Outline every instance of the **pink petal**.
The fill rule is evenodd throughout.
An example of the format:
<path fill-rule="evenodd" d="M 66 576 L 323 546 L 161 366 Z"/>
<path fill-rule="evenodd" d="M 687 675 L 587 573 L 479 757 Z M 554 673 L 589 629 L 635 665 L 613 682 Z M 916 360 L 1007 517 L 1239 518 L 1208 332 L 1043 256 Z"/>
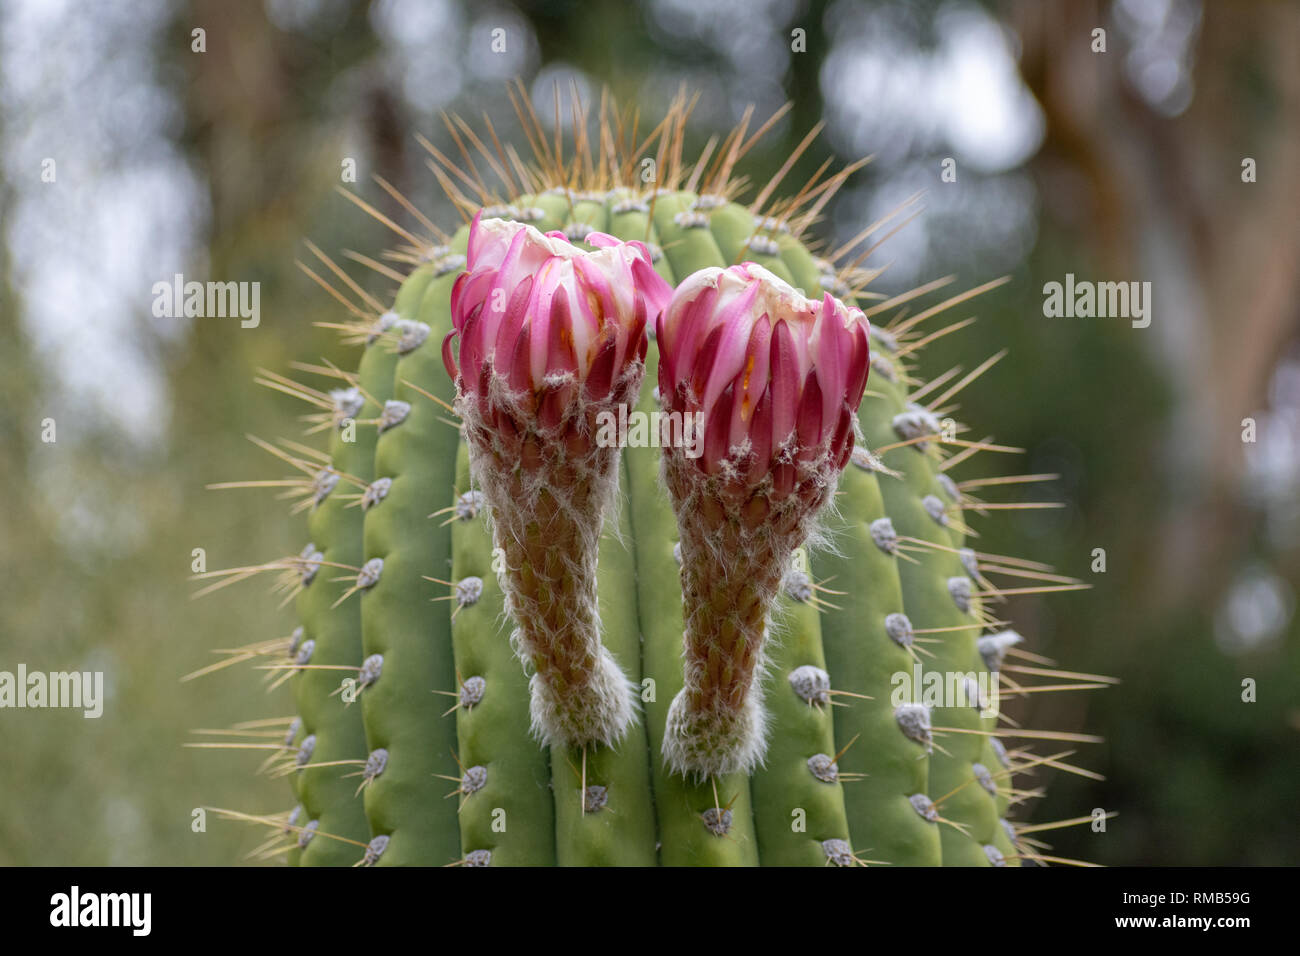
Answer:
<path fill-rule="evenodd" d="M 508 379 L 511 390 L 517 392 L 535 389 L 535 384 L 531 372 L 529 357 L 531 350 L 532 323 L 526 321 L 516 337 L 513 350 L 508 357 L 509 364 L 502 371 L 508 372 Z M 506 360 L 507 356 L 501 352 L 502 361 Z"/>
<path fill-rule="evenodd" d="M 487 288 L 492 284 L 495 273 L 490 270 L 480 270 L 476 272 L 462 274 L 453 285 L 452 314 L 463 322 L 465 318 L 484 302 Z M 459 288 L 459 296 L 456 295 Z"/>
<path fill-rule="evenodd" d="M 593 362 L 586 381 L 586 386 L 590 399 L 599 401 L 609 394 L 615 374 L 618 351 L 616 339 L 610 338 L 602 346 Z"/>
<path fill-rule="evenodd" d="M 745 361 L 741 371 L 741 385 L 744 393 L 742 399 L 743 411 L 746 416 L 752 414 L 758 397 L 766 391 L 768 386 L 771 351 L 770 347 L 772 330 L 769 316 L 765 312 L 754 325 L 745 354 Z"/>
<path fill-rule="evenodd" d="M 753 282 L 720 313 L 714 321 L 724 331 L 717 344 L 715 354 L 707 375 L 702 399 L 704 408 L 709 409 L 723 388 L 727 386 L 743 368 L 745 361 L 745 351 L 752 327 L 749 315 L 759 291 L 759 283 Z"/>
<path fill-rule="evenodd" d="M 602 314 L 598 314 L 593 307 L 585 283 L 579 280 L 573 294 L 568 303 L 570 318 L 566 325 L 569 331 L 570 339 L 581 366 L 585 367 L 589 365 L 598 338 L 606 322 L 617 321 L 617 313 L 605 311 L 602 304 Z"/>
<path fill-rule="evenodd" d="M 773 414 L 773 442 L 778 447 L 785 444 L 795 427 L 799 380 L 798 360 L 794 342 L 786 321 L 780 318 L 775 324 L 771 343 L 770 368 Z"/>
<path fill-rule="evenodd" d="M 462 272 L 454 281 L 450 296 L 450 312 L 453 320 L 453 324 L 458 330 L 462 327 L 465 316 L 461 307 L 466 283 L 470 280 L 471 272 Z"/>
<path fill-rule="evenodd" d="M 713 410 L 712 403 L 706 403 L 701 400 L 710 382 L 709 376 L 715 362 L 719 346 L 725 334 L 724 326 L 718 325 L 713 328 L 696 354 L 690 370 L 689 384 L 691 392 L 707 415 L 711 415 Z M 714 401 L 717 397 L 718 388 L 714 393 Z M 730 383 L 724 383 L 725 388 Z"/>
<path fill-rule="evenodd" d="M 530 274 L 515 287 L 494 342 L 494 351 L 503 361 L 514 354 L 514 345 L 529 314 L 528 307 L 534 279 Z"/>
<path fill-rule="evenodd" d="M 772 426 L 773 406 L 771 387 L 765 389 L 755 409 L 749 431 L 753 455 L 747 477 L 750 484 L 756 483 L 770 470 L 773 447 L 773 430 Z"/>
<path fill-rule="evenodd" d="M 845 456 L 846 444 L 848 453 L 851 453 L 854 440 L 852 428 L 853 415 L 849 406 L 842 406 L 833 436 L 829 446 L 831 455 L 837 462 Z M 838 463 L 836 467 L 843 467 Z"/>
<path fill-rule="evenodd" d="M 461 332 L 460 356 L 460 367 L 463 373 L 466 369 L 471 376 L 478 378 L 481 369 L 485 367 L 482 337 L 483 325 L 481 320 L 482 308 L 480 303 L 469 315 Z"/>
<path fill-rule="evenodd" d="M 822 394 L 821 421 L 831 421 L 839 404 L 843 399 L 853 347 L 852 335 L 842 325 L 836 310 L 835 300 L 826 292 L 820 316 L 816 319 L 819 326 L 814 373 Z"/>
<path fill-rule="evenodd" d="M 533 352 L 534 364 L 532 370 L 533 381 L 539 386 L 546 376 L 552 373 L 575 373 L 579 367 L 579 360 L 574 350 L 574 346 L 568 296 L 560 291 L 554 298 L 546 335 L 543 367 L 539 370 L 536 364 L 537 349 Z"/>
<path fill-rule="evenodd" d="M 635 286 L 644 298 L 647 304 L 649 314 L 657 318 L 669 304 L 672 294 L 672 286 L 652 267 L 647 253 L 646 258 L 636 258 L 630 266 Z"/>
<path fill-rule="evenodd" d="M 799 447 L 798 457 L 802 460 L 813 457 L 820 450 L 823 436 L 823 393 L 815 375 L 807 381 L 799 405 L 796 428 Z"/>
<path fill-rule="evenodd" d="M 511 274 L 523 256 L 525 247 L 530 240 L 527 228 L 521 228 L 514 232 L 504 257 L 497 267 L 498 274 L 506 277 L 513 286 L 514 278 Z"/>
<path fill-rule="evenodd" d="M 717 286 L 709 286 L 693 299 L 682 302 L 674 300 L 665 313 L 664 333 L 659 340 L 660 350 L 670 358 L 674 378 L 684 377 L 686 373 L 685 365 L 698 350 L 700 341 L 708 334 L 708 320 L 718 295 Z"/>
<path fill-rule="evenodd" d="M 769 317 L 765 313 L 754 325 L 745 350 L 741 367 L 734 379 L 737 391 L 737 398 L 733 406 L 731 426 L 731 443 L 738 446 L 747 435 L 757 402 L 766 391 L 768 384 L 768 364 L 770 360 L 770 343 L 771 333 Z"/>
<path fill-rule="evenodd" d="M 631 320 L 628 324 L 626 337 L 629 345 L 635 348 L 639 358 L 644 358 L 646 349 L 646 339 L 647 303 L 643 297 L 637 296 L 635 300 L 634 312 Z"/>
<path fill-rule="evenodd" d="M 728 429 L 731 403 L 735 393 L 729 386 L 719 397 L 715 409 L 705 411 L 703 453 L 698 461 L 703 463 L 706 474 L 716 474 L 729 452 L 729 440 Z"/>
<path fill-rule="evenodd" d="M 467 244 L 467 271 L 474 271 L 476 262 L 480 254 L 483 235 L 479 225 L 483 214 L 481 208 L 474 216 L 471 222 Z"/>
<path fill-rule="evenodd" d="M 442 360 L 449 377 L 455 382 L 459 379 L 460 374 L 455 362 L 453 341 L 459 333 L 454 327 L 444 338 L 442 345 Z"/>
<path fill-rule="evenodd" d="M 870 347 L 865 318 L 856 323 L 852 333 L 853 343 L 853 354 L 850 364 L 849 375 L 845 390 L 845 399 L 849 406 L 856 409 L 860 405 L 870 371 Z"/>
<path fill-rule="evenodd" d="M 526 232 L 521 229 L 514 234 L 501 265 L 492 275 L 492 281 L 485 294 L 487 313 L 485 327 L 485 336 L 494 346 L 497 340 L 499 327 L 503 324 L 519 278 L 514 275 L 527 238 Z"/>
<path fill-rule="evenodd" d="M 580 280 L 578 284 L 580 289 L 589 290 L 595 293 L 600 302 L 602 315 L 597 316 L 592 311 L 593 331 L 598 331 L 607 322 L 617 320 L 618 308 L 608 277 L 588 258 L 581 257 L 573 259 L 573 264 Z"/>

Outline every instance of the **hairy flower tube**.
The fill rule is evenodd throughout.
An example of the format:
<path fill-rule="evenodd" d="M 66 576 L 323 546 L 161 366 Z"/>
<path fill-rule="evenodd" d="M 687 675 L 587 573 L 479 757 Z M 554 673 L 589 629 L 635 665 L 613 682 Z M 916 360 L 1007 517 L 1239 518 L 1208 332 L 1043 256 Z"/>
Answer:
<path fill-rule="evenodd" d="M 665 448 L 663 470 L 680 531 L 685 622 L 685 686 L 671 704 L 663 747 L 666 761 L 677 772 L 701 777 L 753 770 L 765 752 L 765 722 L 760 683 L 770 611 L 794 550 L 807 539 L 853 450 L 855 413 L 864 391 L 869 368 L 868 322 L 862 312 L 826 294 L 821 301 L 808 299 L 774 274 L 751 262 L 734 266 L 699 270 L 681 283 L 658 322 L 659 388 L 666 411 L 703 414 L 703 454 L 692 459 L 680 448 Z"/>
<path fill-rule="evenodd" d="M 511 639 L 533 674 L 530 684 L 533 732 L 544 742 L 575 746 L 615 743 L 632 723 L 634 712 L 628 680 L 601 641 L 595 577 L 602 520 L 617 491 L 619 449 L 596 442 L 599 415 L 635 401 L 643 377 L 647 322 L 655 319 L 671 292 L 666 282 L 653 270 L 646 246 L 593 232 L 586 238 L 593 251 L 585 251 L 556 232 L 544 235 L 531 226 L 497 219 L 475 219 L 468 240 L 467 271 L 457 280 L 451 295 L 453 330 L 443 343 L 443 360 L 457 385 L 457 405 L 469 446 L 472 473 L 491 509 L 502 589 L 517 629 Z"/>

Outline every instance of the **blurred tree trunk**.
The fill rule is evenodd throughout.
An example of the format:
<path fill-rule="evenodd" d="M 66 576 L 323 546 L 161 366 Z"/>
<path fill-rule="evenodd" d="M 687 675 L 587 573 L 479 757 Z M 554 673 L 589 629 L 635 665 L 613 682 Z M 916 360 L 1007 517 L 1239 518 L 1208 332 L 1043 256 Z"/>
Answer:
<path fill-rule="evenodd" d="M 1124 72 L 1127 49 L 1112 17 L 1097 3 L 1042 4 L 1039 0 L 1014 0 L 1008 19 L 1023 41 L 1022 75 L 1044 108 L 1048 135 L 1034 166 L 1052 215 L 1081 234 L 1080 247 L 1095 251 L 1096 280 L 1151 280 L 1154 314 L 1149 343 L 1182 393 L 1180 407 L 1164 452 L 1159 522 L 1149 538 L 1155 572 L 1149 595 L 1152 609 L 1183 603 L 1201 593 L 1216 593 L 1224 565 L 1242 548 L 1252 527 L 1238 492 L 1242 461 L 1241 420 L 1263 406 L 1271 370 L 1287 342 L 1300 331 L 1300 75 L 1295 52 L 1300 45 L 1300 4 L 1253 0 L 1205 4 L 1191 68 L 1195 93 L 1187 110 L 1171 119 L 1154 112 L 1132 91 Z M 1090 32 L 1098 26 L 1107 30 L 1108 53 L 1092 53 Z M 1256 160 L 1258 182 L 1242 183 L 1242 159 Z M 1147 464 L 1134 461 L 1135 475 Z"/>

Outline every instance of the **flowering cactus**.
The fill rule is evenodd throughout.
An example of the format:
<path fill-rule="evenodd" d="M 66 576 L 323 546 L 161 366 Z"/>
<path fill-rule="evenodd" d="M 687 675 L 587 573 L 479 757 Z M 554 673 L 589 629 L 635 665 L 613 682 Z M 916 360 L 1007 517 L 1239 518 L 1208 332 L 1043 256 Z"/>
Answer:
<path fill-rule="evenodd" d="M 743 125 L 693 167 L 681 158 L 688 108 L 680 101 L 647 144 L 622 139 L 631 126 L 603 117 L 600 154 L 566 162 L 525 103 L 519 113 L 537 150 L 534 166 L 436 156 L 466 226 L 394 252 L 412 266 L 390 309 L 349 326 L 347 340 L 364 348 L 359 369 L 327 392 L 275 378 L 273 384 L 312 403 L 332 441 L 318 459 L 283 453 L 301 472 L 311 545 L 268 564 L 296 592 L 300 622 L 291 637 L 238 651 L 237 660 L 280 654 L 296 712 L 234 728 L 233 747 L 249 732 L 282 734 L 269 766 L 293 781 L 293 809 L 249 818 L 276 828 L 266 851 L 305 865 L 858 865 L 863 863 L 986 865 L 1052 860 L 1012 819 L 1015 775 L 1065 760 L 1029 749 L 1041 738 L 1086 739 L 1001 722 L 984 689 L 1043 691 L 1096 685 L 1016 662 L 1023 652 L 986 605 L 1008 593 L 1074 587 L 1036 563 L 970 550 L 965 520 L 984 505 L 950 471 L 990 447 L 940 423 L 946 404 L 989 363 L 953 383 L 918 378 L 919 325 L 973 292 L 902 318 L 910 293 L 859 311 L 854 298 L 872 275 L 817 258 L 802 238 L 849 171 L 767 206 L 739 206 L 733 169 L 749 138 Z M 702 416 L 702 449 L 630 439 L 623 449 L 598 439 L 597 420 L 612 414 Z M 958 700 L 928 701 L 895 689 L 920 664 L 954 678 Z M 499 188 L 480 181 L 473 201 L 454 186 L 485 166 L 501 171 Z M 655 148 L 660 182 L 644 188 L 641 159 Z M 893 311 L 892 324 L 868 327 L 867 317 Z"/>
<path fill-rule="evenodd" d="M 763 755 L 765 730 L 758 677 L 764 669 L 764 646 L 769 614 L 793 554 L 828 500 L 853 448 L 853 421 L 869 372 L 868 322 L 862 313 L 825 293 L 821 302 L 809 299 L 763 267 L 749 262 L 725 269 L 707 268 L 683 280 L 658 322 L 659 386 L 665 407 L 684 414 L 702 413 L 705 424 L 703 456 L 691 459 L 680 446 L 665 450 L 664 470 L 681 534 L 682 579 L 685 608 L 686 685 L 672 704 L 663 746 L 673 769 L 702 777 L 752 771 Z"/>
<path fill-rule="evenodd" d="M 598 415 L 634 401 L 643 379 L 647 318 L 657 314 L 671 289 L 653 269 L 645 245 L 594 232 L 585 237 L 595 251 L 582 251 L 557 231 L 544 236 L 531 226 L 476 216 L 469 233 L 467 271 L 456 281 L 451 294 L 452 329 L 443 344 L 443 361 L 457 385 L 457 410 L 464 421 L 472 471 L 492 512 L 496 544 L 502 555 L 507 610 L 518 624 L 514 639 L 534 672 L 531 683 L 533 730 L 543 743 L 582 746 L 590 743 L 613 744 L 625 734 L 634 712 L 627 678 L 601 642 L 595 579 L 601 528 L 617 487 L 618 449 L 596 442 Z M 452 342 L 460 338 L 457 361 Z"/>

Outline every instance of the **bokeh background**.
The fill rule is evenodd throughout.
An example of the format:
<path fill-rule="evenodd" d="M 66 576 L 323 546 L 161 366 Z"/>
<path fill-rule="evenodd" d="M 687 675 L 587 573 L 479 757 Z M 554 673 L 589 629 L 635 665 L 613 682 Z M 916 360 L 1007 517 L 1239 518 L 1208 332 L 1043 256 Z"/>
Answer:
<path fill-rule="evenodd" d="M 256 582 L 193 601 L 192 549 L 205 548 L 209 568 L 240 565 L 298 550 L 303 528 L 268 491 L 205 491 L 211 481 L 280 476 L 282 469 L 243 437 L 297 435 L 302 406 L 252 382 L 259 367 L 285 372 L 294 359 L 354 361 L 318 323 L 344 314 L 297 266 L 308 238 L 330 253 L 378 253 L 393 237 L 336 192 L 343 158 L 357 159 L 357 193 L 389 212 L 401 212 L 370 177 L 379 174 L 437 219 L 452 221 L 415 134 L 448 144 L 441 111 L 488 116 L 520 145 L 505 85 L 518 76 L 547 116 L 556 84 L 596 97 L 603 86 L 655 117 L 683 84 L 700 98 L 690 129 L 696 149 L 753 103 L 762 118 L 789 100 L 793 107 L 752 154 L 748 172 L 763 183 L 815 123 L 826 128 L 788 179 L 797 184 L 825 160 L 875 156 L 828 210 L 816 231 L 836 243 L 920 191 L 925 210 L 874 254 L 887 292 L 953 273 L 964 288 L 1005 273 L 1012 281 L 964 310 L 979 321 L 929 350 L 931 373 L 1009 348 L 1009 357 L 966 391 L 961 414 L 978 431 L 1027 449 L 1018 470 L 1061 474 L 1048 491 L 1064 509 L 1005 513 L 978 524 L 986 550 L 1023 553 L 1091 582 L 1092 591 L 1018 599 L 1010 611 L 1035 652 L 1124 682 L 1103 692 L 1039 696 L 1017 712 L 1037 724 L 1106 735 L 1075 758 L 1105 780 L 1053 774 L 1020 816 L 1037 821 L 1116 811 L 1104 834 L 1083 826 L 1051 835 L 1057 853 L 1112 864 L 1271 864 L 1300 862 L 1300 239 L 1300 4 L 1262 0 L 973 1 L 661 0 L 526 3 L 491 0 L 126 0 L 110 3 L 3 0 L 0 24 L 0 669 L 104 670 L 109 699 L 99 721 L 60 711 L 0 711 L 0 864 L 237 863 L 261 838 L 252 828 L 209 820 L 207 833 L 191 833 L 191 808 L 211 804 L 268 812 L 289 806 L 287 784 L 254 776 L 258 754 L 184 750 L 190 729 L 289 712 L 289 701 L 243 669 L 184 684 L 178 678 L 212 660 L 211 651 L 289 632 L 292 613 Z M 155 319 L 150 286 L 175 274 L 261 282 L 261 326 L 246 330 L 230 319 Z M 1122 320 L 1044 318 L 1041 286 L 1070 272 L 1082 278 L 1152 282 L 1154 314 L 1146 330 Z M 357 281 L 386 298 L 394 283 L 349 262 Z M 43 419 L 56 419 L 57 442 L 41 442 Z M 1094 548 L 1106 549 L 1106 573 L 1091 572 Z M 939 179 L 946 158 L 956 160 L 957 182 Z M 496 28 L 506 30 L 506 52 L 489 49 Z M 1257 702 L 1241 701 L 1246 678 L 1257 682 Z M 1243 159 L 1255 160 L 1256 182 L 1242 182 Z M 205 30 L 205 52 L 192 51 L 193 29 Z"/>

